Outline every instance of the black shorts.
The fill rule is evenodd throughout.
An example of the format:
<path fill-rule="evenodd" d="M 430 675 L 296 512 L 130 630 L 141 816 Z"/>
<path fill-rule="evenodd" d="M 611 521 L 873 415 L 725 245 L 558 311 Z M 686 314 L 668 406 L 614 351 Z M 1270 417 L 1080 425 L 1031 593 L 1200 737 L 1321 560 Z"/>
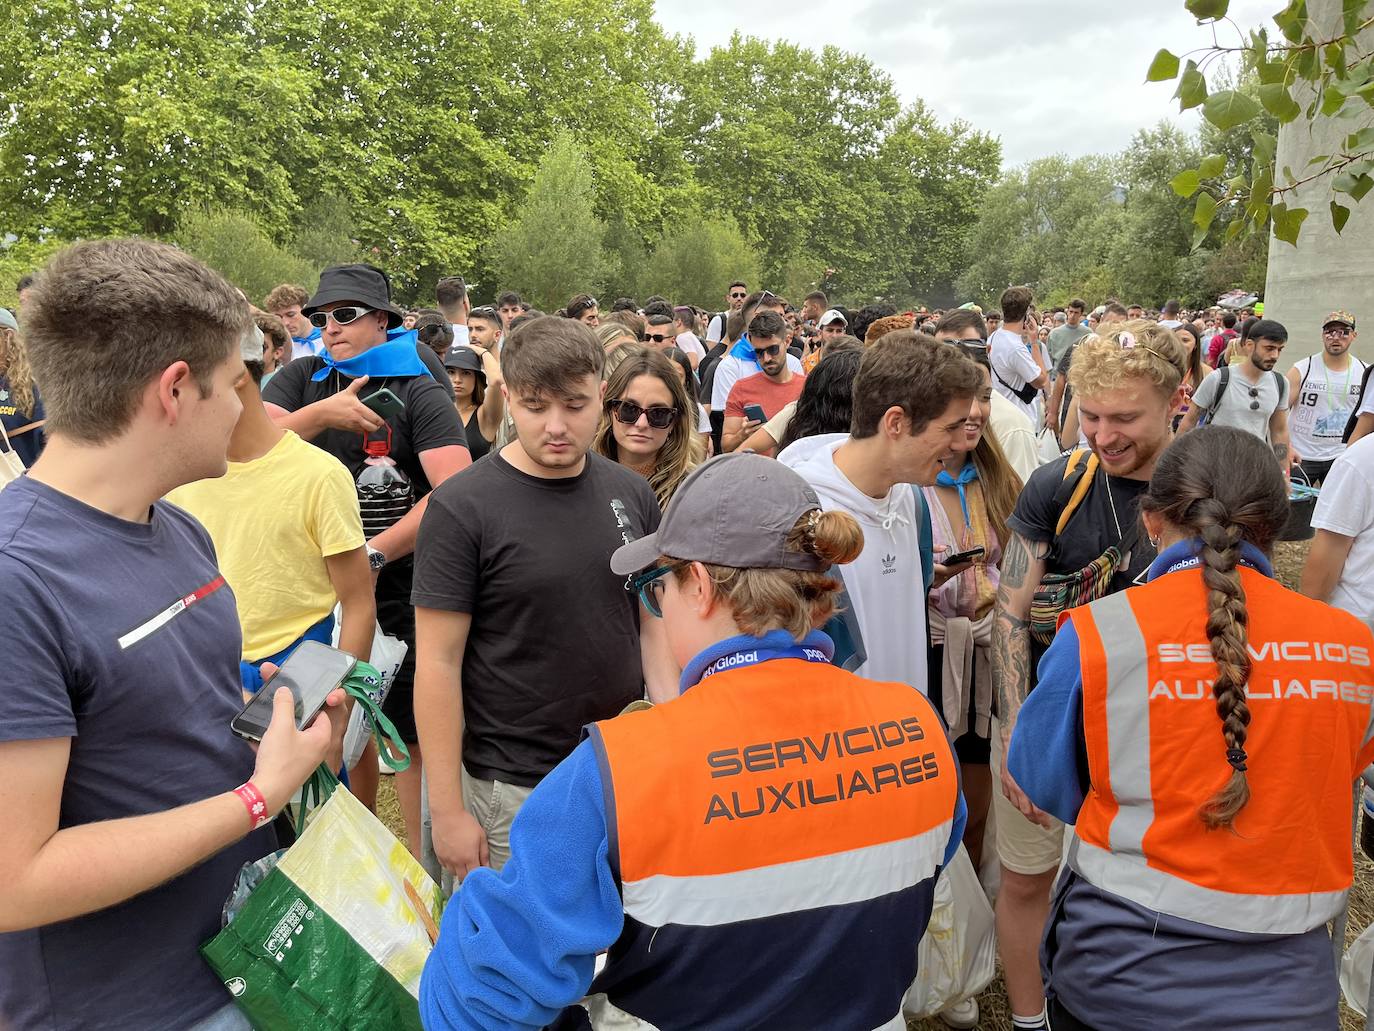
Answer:
<path fill-rule="evenodd" d="M 960 762 L 975 765 L 990 765 L 991 736 L 979 736 L 974 729 L 976 721 L 976 699 L 971 689 L 968 694 L 968 730 L 953 742 L 953 749 Z M 928 673 L 929 697 L 936 710 L 943 715 L 943 666 L 944 646 L 932 644 L 928 651 L 929 660 Z M 974 672 L 978 669 L 978 659 L 975 651 Z"/>
<path fill-rule="evenodd" d="M 384 632 L 405 642 L 408 651 L 382 706 L 382 712 L 395 726 L 403 741 L 408 745 L 418 743 L 413 698 L 415 663 L 415 616 L 411 598 L 414 560 L 407 558 L 385 567 L 379 575 L 376 593 L 377 621 Z"/>

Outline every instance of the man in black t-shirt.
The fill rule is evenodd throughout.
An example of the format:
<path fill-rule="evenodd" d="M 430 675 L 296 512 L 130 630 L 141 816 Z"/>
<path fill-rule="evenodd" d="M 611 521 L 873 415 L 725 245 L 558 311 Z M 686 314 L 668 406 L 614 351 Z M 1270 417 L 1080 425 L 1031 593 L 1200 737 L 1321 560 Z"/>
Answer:
<path fill-rule="evenodd" d="M 416 535 L 431 489 L 471 463 L 462 425 L 457 415 L 448 378 L 430 347 L 417 346 L 414 331 L 398 333 L 403 314 L 391 304 L 388 280 L 381 271 L 365 264 L 325 269 L 317 291 L 303 311 L 322 332 L 325 356 L 298 359 L 279 371 L 262 393 L 272 419 L 341 460 L 356 479 L 369 465 L 369 455 L 378 451 L 388 456 L 410 482 L 412 508 L 384 529 L 364 511 L 368 556 L 376 579 L 378 623 L 385 632 L 406 642 L 409 650 L 382 708 L 409 745 L 418 744 L 413 711 L 414 614 L 410 599 Z M 397 788 L 412 852 L 419 854 L 420 751 L 412 746 L 410 768 L 397 776 Z M 375 796 L 375 781 L 365 759 L 355 768 L 361 775 L 354 787 L 360 797 Z M 394 401 L 363 403 L 388 390 Z"/>
<path fill-rule="evenodd" d="M 517 438 L 436 490 L 420 532 L 413 597 L 417 626 L 416 715 L 423 747 L 434 856 L 443 869 L 459 879 L 481 864 L 499 869 L 509 857 L 510 822 L 535 785 L 576 746 L 582 726 L 615 715 L 645 692 L 656 702 L 676 695 L 678 674 L 658 619 L 639 619 L 640 603 L 609 570 L 610 556 L 618 547 L 656 529 L 661 514 L 645 478 L 589 450 L 602 414 L 604 352 L 593 332 L 579 321 L 544 316 L 520 325 L 508 338 L 502 355 L 503 385 Z"/>
<path fill-rule="evenodd" d="M 1172 417 L 1185 399 L 1181 384 L 1187 358 L 1171 333 L 1134 336 L 1130 347 L 1104 340 L 1081 341 L 1069 375 L 1085 436 L 1099 463 L 1081 501 L 1058 533 L 1069 455 L 1034 471 L 1007 523 L 1013 533 L 1002 549 L 992 666 L 999 706 L 1000 742 L 994 741 L 993 760 L 1001 771 L 1002 791 L 994 793 L 1003 884 L 997 900 L 999 949 L 1016 1026 L 1035 1028 L 1045 1005 L 1038 955 L 1053 881 L 1062 851 L 1063 826 L 1032 805 L 1006 771 L 1006 752 L 1019 708 L 1033 686 L 1034 672 L 1043 648 L 1028 633 L 1032 598 L 1045 573 L 1075 573 L 1115 545 L 1130 557 L 1110 581 L 1111 592 L 1122 590 L 1147 569 L 1157 551 L 1139 527 L 1138 498 L 1144 493 L 1159 455 L 1171 440 Z M 1077 468 L 1085 467 L 1084 456 L 1078 456 Z"/>

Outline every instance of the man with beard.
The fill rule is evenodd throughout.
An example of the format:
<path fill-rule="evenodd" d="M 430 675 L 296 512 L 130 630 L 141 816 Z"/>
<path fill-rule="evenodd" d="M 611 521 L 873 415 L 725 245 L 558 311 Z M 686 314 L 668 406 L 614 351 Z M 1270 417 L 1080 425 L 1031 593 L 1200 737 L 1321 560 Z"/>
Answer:
<path fill-rule="evenodd" d="M 1327 316 L 1322 329 L 1323 353 L 1299 360 L 1286 375 L 1292 400 L 1291 443 L 1301 456 L 1301 468 L 1310 483 L 1317 487 L 1324 481 L 1334 462 L 1345 450 L 1343 439 L 1345 428 L 1358 403 L 1366 368 L 1366 364 L 1349 353 L 1356 339 L 1355 318 L 1349 312 L 1337 310 Z"/>
<path fill-rule="evenodd" d="M 1006 771 L 1006 752 L 1021 704 L 1035 685 L 1036 668 L 1054 633 L 1031 635 L 1031 601 L 1045 574 L 1075 574 L 1115 547 L 1122 557 L 1108 584 L 1109 593 L 1124 589 L 1149 568 L 1157 549 L 1139 530 L 1138 499 L 1146 490 L 1158 458 L 1170 441 L 1173 416 L 1185 399 L 1181 384 L 1187 360 L 1174 334 L 1152 326 L 1134 335 L 1134 346 L 1124 347 L 1112 340 L 1088 340 L 1077 345 L 1069 375 L 1091 454 L 1076 451 L 1036 470 L 1027 481 L 1008 524 L 1013 533 L 1005 545 L 1000 568 L 993 650 L 993 666 L 1001 739 L 994 738 L 991 757 L 995 778 L 1000 770 L 1001 791 L 993 791 L 1003 883 L 996 903 L 998 940 L 1014 1025 L 1020 1031 L 1044 1031 L 1046 1025 L 1039 948 L 1049 910 L 1050 892 L 1062 853 L 1063 825 L 1033 805 Z"/>
<path fill-rule="evenodd" d="M 749 342 L 761 371 L 737 380 L 730 388 L 726 403 L 723 430 L 723 443 L 725 451 L 733 451 L 767 419 L 772 417 L 787 404 L 799 398 L 805 377 L 801 372 L 793 369 L 791 363 L 794 359 L 785 350 L 786 323 L 782 316 L 770 311 L 763 311 L 753 317 L 749 325 Z M 762 409 L 765 420 L 750 418 L 748 410 L 755 406 Z"/>
<path fill-rule="evenodd" d="M 1288 333 L 1284 325 L 1272 320 L 1258 320 L 1239 348 L 1240 362 L 1233 366 L 1224 366 L 1211 373 L 1195 391 L 1190 408 L 1178 429 L 1181 434 L 1204 422 L 1231 426 L 1251 433 L 1270 443 L 1286 469 L 1300 458 L 1289 445 L 1288 411 L 1289 405 L 1289 381 L 1274 369 L 1287 341 Z"/>

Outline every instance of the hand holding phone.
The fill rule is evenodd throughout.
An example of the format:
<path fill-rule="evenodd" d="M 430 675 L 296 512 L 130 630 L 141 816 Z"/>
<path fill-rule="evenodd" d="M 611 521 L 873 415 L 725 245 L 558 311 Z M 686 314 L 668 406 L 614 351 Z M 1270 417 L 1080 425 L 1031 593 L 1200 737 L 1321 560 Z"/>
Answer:
<path fill-rule="evenodd" d="M 366 397 L 361 399 L 361 403 L 384 419 L 388 419 L 402 414 L 405 410 L 405 404 L 389 389 L 384 387 Z"/>
<path fill-rule="evenodd" d="M 757 403 L 746 404 L 743 409 L 746 419 L 760 424 L 767 422 L 768 418 L 763 408 Z"/>
<path fill-rule="evenodd" d="M 985 549 L 980 546 L 947 555 L 940 562 L 947 567 L 968 564 L 981 557 L 985 554 Z"/>
<path fill-rule="evenodd" d="M 231 730 L 240 737 L 255 741 L 262 741 L 275 713 L 275 695 L 281 687 L 289 688 L 293 702 L 296 730 L 304 730 L 324 707 L 331 692 L 338 689 L 358 662 L 353 656 L 315 641 L 308 640 L 301 643 L 279 669 L 275 677 L 262 687 L 231 722 Z"/>

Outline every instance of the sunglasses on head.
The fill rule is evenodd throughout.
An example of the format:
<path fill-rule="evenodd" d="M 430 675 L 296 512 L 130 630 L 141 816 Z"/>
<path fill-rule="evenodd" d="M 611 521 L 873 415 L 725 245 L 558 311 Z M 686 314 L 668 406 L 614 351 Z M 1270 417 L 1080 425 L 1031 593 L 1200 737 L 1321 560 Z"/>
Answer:
<path fill-rule="evenodd" d="M 359 306 L 345 306 L 336 308 L 329 312 L 319 311 L 313 313 L 308 317 L 311 324 L 317 328 L 324 329 L 331 318 L 338 326 L 346 326 L 356 321 L 363 316 L 375 310 L 370 308 Z"/>
<path fill-rule="evenodd" d="M 675 334 L 658 334 L 646 333 L 644 340 L 649 342 L 662 343 L 667 341 L 676 339 Z"/>
<path fill-rule="evenodd" d="M 494 307 L 488 306 L 481 306 L 472 309 L 469 313 L 470 316 L 477 316 L 496 317 L 498 313 Z"/>
<path fill-rule="evenodd" d="M 760 347 L 754 347 L 753 350 L 756 358 L 761 359 L 765 357 L 776 357 L 781 351 L 781 344 L 775 344 L 770 346 Z"/>
<path fill-rule="evenodd" d="M 677 418 L 677 409 L 660 406 L 644 408 L 628 400 L 612 399 L 607 405 L 614 413 L 618 421 L 627 425 L 633 425 L 638 422 L 641 416 L 645 417 L 650 427 L 656 429 L 669 429 Z"/>

